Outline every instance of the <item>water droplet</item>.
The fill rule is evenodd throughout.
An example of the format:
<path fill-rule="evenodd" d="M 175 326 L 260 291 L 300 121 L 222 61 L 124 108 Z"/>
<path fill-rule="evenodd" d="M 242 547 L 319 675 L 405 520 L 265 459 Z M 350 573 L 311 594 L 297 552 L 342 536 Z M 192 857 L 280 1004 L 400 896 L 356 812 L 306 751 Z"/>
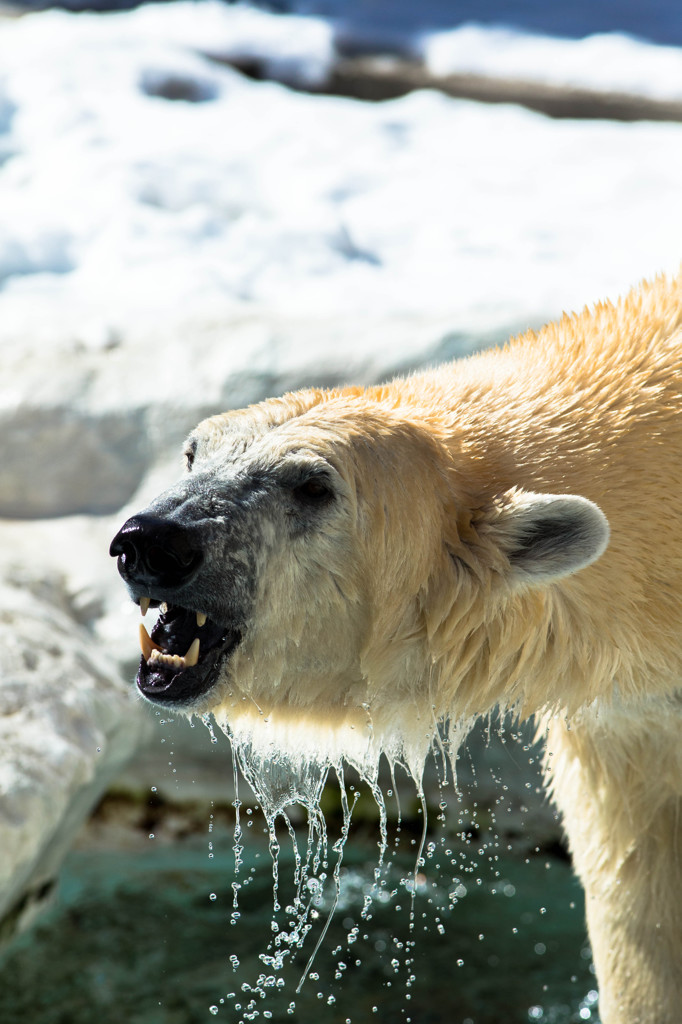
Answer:
<path fill-rule="evenodd" d="M 217 1005 L 213 1005 L 209 1007 L 210 1013 L 214 1015 L 217 1015 L 219 1011 L 219 1007 Z"/>
<path fill-rule="evenodd" d="M 217 898 L 217 894 L 215 893 L 210 893 L 209 898 L 211 901 L 215 901 Z"/>

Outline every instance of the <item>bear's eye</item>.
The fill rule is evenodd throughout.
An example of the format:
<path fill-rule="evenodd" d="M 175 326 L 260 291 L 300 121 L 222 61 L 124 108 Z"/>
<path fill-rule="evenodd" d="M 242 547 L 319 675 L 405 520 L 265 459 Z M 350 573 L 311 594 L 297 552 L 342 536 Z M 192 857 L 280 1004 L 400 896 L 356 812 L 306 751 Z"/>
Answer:
<path fill-rule="evenodd" d="M 334 498 L 334 493 L 328 481 L 323 476 L 313 476 L 293 487 L 292 494 L 298 503 L 309 506 L 318 506 L 329 502 Z"/>

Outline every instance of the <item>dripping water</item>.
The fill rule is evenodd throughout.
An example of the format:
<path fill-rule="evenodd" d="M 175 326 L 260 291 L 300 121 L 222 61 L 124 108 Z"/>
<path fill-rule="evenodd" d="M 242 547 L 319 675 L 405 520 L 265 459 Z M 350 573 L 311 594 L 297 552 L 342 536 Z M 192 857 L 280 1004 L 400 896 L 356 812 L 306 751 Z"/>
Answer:
<path fill-rule="evenodd" d="M 293 997 L 286 1008 L 287 1016 L 297 1017 L 297 999 L 306 991 L 319 987 L 318 957 L 331 954 L 335 964 L 334 979 L 340 982 L 365 953 L 360 948 L 375 907 L 392 903 L 397 912 L 408 912 L 407 937 L 384 944 L 394 976 L 382 984 L 395 987 L 402 976 L 403 1024 L 410 1024 L 410 998 L 415 979 L 415 950 L 419 925 L 427 932 L 431 921 L 438 936 L 445 936 L 448 916 L 466 896 L 484 883 L 479 863 L 488 860 L 499 883 L 497 891 L 512 895 L 515 887 L 500 876 L 498 843 L 485 834 L 490 825 L 479 822 L 478 800 L 469 802 L 469 823 L 455 836 L 446 829 L 446 812 L 451 793 L 456 786 L 455 761 L 464 729 L 436 734 L 432 752 L 437 771 L 438 801 L 425 793 L 422 776 L 414 771 L 414 763 L 395 757 L 384 758 L 388 778 L 380 779 L 378 765 L 345 763 L 339 758 L 292 757 L 278 752 L 266 754 L 222 727 L 230 740 L 233 753 L 235 819 L 233 905 L 232 923 L 236 923 L 244 853 L 241 784 L 243 779 L 252 790 L 264 820 L 272 872 L 272 912 L 270 940 L 257 956 L 264 968 L 254 984 L 242 983 L 241 994 L 228 993 L 225 999 L 233 1002 L 241 1023 L 259 1016 L 272 1017 L 261 1002 L 290 983 Z M 377 853 L 371 879 L 342 865 L 344 854 L 361 794 L 348 778 L 347 766 L 355 770 L 377 808 Z M 404 772 L 414 783 L 420 829 L 409 837 L 415 818 L 404 828 L 397 771 Z M 323 807 L 326 784 L 332 784 L 338 793 L 340 820 L 338 836 L 329 837 Z M 346 941 L 324 951 L 334 918 L 349 911 L 359 914 L 354 921 L 343 917 Z M 280 873 L 283 851 L 293 854 L 292 895 L 283 900 Z M 392 864 L 400 845 L 403 852 L 407 841 L 414 854 L 411 874 L 397 876 Z M 331 1007 L 336 997 L 329 991 L 315 993 Z M 298 981 L 285 981 L 286 965 L 295 970 Z M 447 871 L 450 864 L 451 884 L 445 888 L 440 868 Z M 466 962 L 454 949 L 451 963 L 461 966 Z M 437 812 L 429 830 L 428 809 L 436 806 Z M 471 761 L 470 773 L 475 791 L 477 769 Z M 389 828 L 388 799 L 395 802 Z M 304 966 L 295 966 L 306 950 Z M 493 780 L 504 788 L 501 777 Z"/>
<path fill-rule="evenodd" d="M 235 822 L 235 872 L 232 923 L 236 923 L 243 849 L 241 815 L 240 776 L 249 784 L 264 818 L 272 872 L 272 913 L 270 942 L 259 958 L 270 975 L 261 975 L 255 987 L 245 986 L 263 999 L 267 989 L 282 982 L 281 972 L 303 948 L 307 936 L 316 928 L 317 934 L 295 988 L 297 998 L 305 985 L 320 980 L 314 967 L 343 898 L 342 864 L 355 809 L 361 797 L 358 787 L 348 784 L 346 766 L 342 757 L 290 757 L 280 751 L 264 753 L 250 742 L 235 737 L 226 726 L 220 725 L 232 745 Z M 428 824 L 427 802 L 422 783 L 421 766 L 415 769 L 414 756 L 408 761 L 394 757 L 385 757 L 390 783 L 381 785 L 379 763 L 349 763 L 371 796 L 378 815 L 377 855 L 370 881 L 362 881 L 358 895 L 363 899 L 358 920 L 347 929 L 346 949 L 352 965 L 359 966 L 362 961 L 354 949 L 359 938 L 369 939 L 360 929 L 372 920 L 373 904 L 393 901 L 402 889 L 409 898 L 409 935 L 405 941 L 393 940 L 391 963 L 396 974 L 405 973 L 405 1006 L 410 998 L 409 990 L 413 982 L 416 917 L 416 899 L 425 889 L 424 869 Z M 414 785 L 421 821 L 419 840 L 410 839 L 414 854 L 411 876 L 401 875 L 396 885 L 393 857 L 401 841 L 402 814 L 396 769 L 403 771 Z M 341 812 L 339 836 L 331 842 L 322 808 L 324 788 L 330 782 L 336 784 Z M 293 897 L 283 908 L 280 896 L 281 830 L 293 855 Z M 291 814 L 292 808 L 305 812 L 308 830 L 302 851 Z M 446 747 L 439 735 L 436 752 L 440 761 L 440 787 L 448 782 Z M 390 854 L 387 798 L 395 798 L 395 842 Z M 341 980 L 349 964 L 340 958 L 344 948 L 338 945 L 332 954 L 338 958 L 334 979 Z M 289 1016 L 297 1011 L 294 999 L 286 1010 Z M 212 720 L 204 720 L 215 743 Z M 244 1020 L 258 1014 L 252 1005 Z M 326 1002 L 332 1006 L 336 996 L 330 994 Z M 406 1024 L 412 1020 L 403 1012 Z M 397 902 L 396 911 L 404 909 Z"/>

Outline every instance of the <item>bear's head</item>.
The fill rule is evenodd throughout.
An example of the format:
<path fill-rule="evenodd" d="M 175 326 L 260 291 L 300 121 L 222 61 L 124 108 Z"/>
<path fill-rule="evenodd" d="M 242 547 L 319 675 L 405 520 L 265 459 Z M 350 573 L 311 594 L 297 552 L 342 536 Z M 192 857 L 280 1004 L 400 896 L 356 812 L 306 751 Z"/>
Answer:
<path fill-rule="evenodd" d="M 141 627 L 142 656 L 136 685 L 151 703 L 197 714 L 212 712 L 234 732 L 278 734 L 277 744 L 287 746 L 289 733 L 307 724 L 313 742 L 362 760 L 369 744 L 399 752 L 430 744 L 436 721 L 445 717 L 461 718 L 489 710 L 496 702 L 523 699 L 520 676 L 527 623 L 551 645 L 551 609 L 547 597 L 556 583 L 597 559 L 608 542 L 608 523 L 599 509 L 582 496 L 536 494 L 516 485 L 505 466 L 492 468 L 451 431 L 396 401 L 389 389 L 305 391 L 203 421 L 188 439 L 185 477 L 125 523 L 110 546 L 131 596 L 141 606 L 162 609 L 150 635 Z"/>

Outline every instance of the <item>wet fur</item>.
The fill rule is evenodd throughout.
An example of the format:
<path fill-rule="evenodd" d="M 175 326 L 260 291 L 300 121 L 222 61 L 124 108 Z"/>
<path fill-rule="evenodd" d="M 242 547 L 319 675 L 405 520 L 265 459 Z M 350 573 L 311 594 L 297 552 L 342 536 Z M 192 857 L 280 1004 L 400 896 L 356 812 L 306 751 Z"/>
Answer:
<path fill-rule="evenodd" d="M 539 717 L 549 730 L 548 783 L 563 814 L 577 868 L 586 887 L 590 934 L 598 970 L 603 1024 L 679 1024 L 682 1002 L 682 815 L 682 703 L 678 695 L 682 669 L 682 283 L 661 279 L 637 289 L 616 306 L 606 303 L 516 339 L 505 348 L 379 387 L 300 392 L 204 421 L 189 442 L 194 468 L 209 489 L 239 478 L 264 478 L 282 495 L 281 467 L 309 462 L 331 469 L 336 496 L 335 503 L 295 537 L 283 498 L 259 533 L 258 561 L 244 637 L 211 693 L 190 710 L 211 711 L 238 734 L 298 751 L 321 745 L 361 762 L 384 749 L 419 766 L 439 720 L 466 722 L 499 706 Z M 581 496 L 549 504 L 547 517 L 535 495 Z"/>

